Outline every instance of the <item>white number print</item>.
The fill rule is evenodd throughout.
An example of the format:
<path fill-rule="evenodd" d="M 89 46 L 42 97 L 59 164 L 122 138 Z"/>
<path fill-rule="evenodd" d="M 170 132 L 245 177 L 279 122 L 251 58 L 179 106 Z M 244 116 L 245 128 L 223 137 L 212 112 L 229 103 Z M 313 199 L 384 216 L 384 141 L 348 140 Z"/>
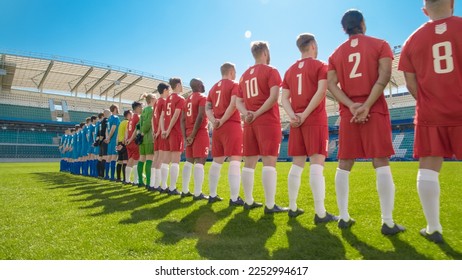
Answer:
<path fill-rule="evenodd" d="M 297 76 L 298 84 L 298 95 L 302 95 L 302 75 L 301 73 L 296 75 Z"/>
<path fill-rule="evenodd" d="M 432 46 L 432 50 L 434 61 L 433 60 L 434 69 L 435 73 L 440 74 L 444 74 L 452 72 L 454 69 L 454 63 L 452 53 L 452 46 L 451 42 L 447 41 L 439 43 L 438 43 Z M 443 49 L 443 52 L 441 52 L 441 49 Z M 444 61 L 445 63 L 442 62 Z"/>
<path fill-rule="evenodd" d="M 257 78 L 255 77 L 253 78 L 245 81 L 247 94 L 247 98 L 255 97 L 258 96 L 258 87 Z"/>
<path fill-rule="evenodd" d="M 352 78 L 357 78 L 362 76 L 362 73 L 357 73 L 358 68 L 360 63 L 361 58 L 360 53 L 353 53 L 349 55 L 348 59 L 349 63 L 354 62 L 354 64 L 349 76 L 349 78 L 354 79 Z"/>
<path fill-rule="evenodd" d="M 187 116 L 190 117 L 192 116 L 192 103 L 187 103 Z"/>
<path fill-rule="evenodd" d="M 218 90 L 216 92 L 217 96 L 218 94 L 217 99 L 215 105 L 215 107 L 219 107 L 218 106 L 220 102 L 221 92 L 222 91 Z"/>
<path fill-rule="evenodd" d="M 171 103 L 167 103 L 167 106 L 166 115 L 169 116 L 171 115 Z"/>

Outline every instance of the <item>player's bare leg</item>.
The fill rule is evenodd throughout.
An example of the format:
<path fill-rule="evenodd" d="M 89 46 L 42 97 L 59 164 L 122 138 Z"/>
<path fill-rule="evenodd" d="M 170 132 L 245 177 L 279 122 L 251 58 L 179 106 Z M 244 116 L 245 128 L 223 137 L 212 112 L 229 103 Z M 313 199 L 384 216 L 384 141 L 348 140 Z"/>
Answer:
<path fill-rule="evenodd" d="M 340 217 L 338 226 L 341 228 L 348 228 L 352 226 L 355 222 L 352 218 L 351 220 L 348 210 L 349 181 L 349 175 L 352 168 L 355 162 L 355 159 L 339 159 L 339 166 L 336 171 L 335 180 L 336 192 L 337 202 L 340 214 Z"/>
<path fill-rule="evenodd" d="M 443 157 L 421 157 L 419 160 L 419 169 L 417 177 L 417 189 L 427 224 L 426 228 L 422 229 L 420 233 L 430 240 L 437 243 L 443 243 L 442 232 L 442 228 L 439 215 L 440 209 L 439 203 L 440 197 L 439 173 L 441 169 L 443 161 Z"/>

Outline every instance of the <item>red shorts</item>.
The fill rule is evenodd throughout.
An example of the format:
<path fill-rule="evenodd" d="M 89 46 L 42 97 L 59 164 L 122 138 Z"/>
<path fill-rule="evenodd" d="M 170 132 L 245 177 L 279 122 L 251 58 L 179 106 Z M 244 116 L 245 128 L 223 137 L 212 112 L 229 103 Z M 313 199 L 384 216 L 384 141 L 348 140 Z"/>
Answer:
<path fill-rule="evenodd" d="M 129 159 L 139 160 L 140 156 L 139 150 L 139 146 L 137 145 L 133 142 L 130 143 L 130 144 L 126 146 L 126 147 L 128 154 Z"/>
<path fill-rule="evenodd" d="M 240 122 L 227 121 L 219 128 L 214 130 L 212 136 L 212 153 L 213 157 L 234 156 L 242 156 L 243 150 L 243 131 Z"/>
<path fill-rule="evenodd" d="M 450 127 L 430 127 L 417 125 L 415 126 L 414 149 L 414 156 L 415 158 L 432 156 L 448 158 L 452 158 L 455 154 L 456 159 L 462 159 L 462 126 Z"/>
<path fill-rule="evenodd" d="M 323 155 L 327 157 L 328 151 L 328 139 L 329 139 L 327 126 L 318 126 L 307 125 L 295 128 L 291 127 L 290 129 L 288 145 L 288 155 L 293 157 L 294 156 L 310 156 L 315 154 L 319 154 Z"/>
<path fill-rule="evenodd" d="M 194 141 L 191 146 L 186 146 L 186 158 L 207 158 L 209 153 L 210 139 L 207 130 L 200 130 L 196 135 Z"/>
<path fill-rule="evenodd" d="M 392 143 L 392 136 L 391 125 L 389 115 L 385 115 L 378 113 L 370 113 L 370 117 L 368 123 L 362 124 L 350 123 L 350 117 L 341 117 L 339 132 L 339 140 L 338 159 L 374 158 L 389 157 L 394 154 L 394 151 Z"/>
<path fill-rule="evenodd" d="M 243 133 L 243 155 L 246 156 L 278 156 L 281 142 L 282 138 L 281 127 L 279 123 L 272 125 L 245 125 Z"/>
<path fill-rule="evenodd" d="M 155 140 L 154 143 L 154 151 L 165 150 L 166 150 L 165 147 L 168 147 L 167 141 L 164 139 L 162 139 L 161 133 Z"/>
<path fill-rule="evenodd" d="M 174 152 L 183 152 L 184 148 L 184 139 L 181 133 L 174 132 L 172 131 L 169 136 L 168 139 L 169 151 Z"/>

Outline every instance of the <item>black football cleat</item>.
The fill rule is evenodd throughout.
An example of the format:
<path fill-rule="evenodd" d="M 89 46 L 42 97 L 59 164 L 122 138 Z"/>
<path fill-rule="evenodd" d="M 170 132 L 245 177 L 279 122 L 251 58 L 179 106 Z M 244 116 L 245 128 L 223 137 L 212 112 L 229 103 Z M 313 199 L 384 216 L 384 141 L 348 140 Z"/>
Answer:
<path fill-rule="evenodd" d="M 294 211 L 293 211 L 290 209 L 289 208 L 288 215 L 290 218 L 294 218 L 301 215 L 305 212 L 303 209 L 298 208 Z"/>
<path fill-rule="evenodd" d="M 229 206 L 235 206 L 239 207 L 240 206 L 244 206 L 245 202 L 243 201 L 241 197 L 239 197 L 234 201 L 233 202 L 230 198 L 229 202 Z"/>
<path fill-rule="evenodd" d="M 189 192 L 187 193 L 182 192 L 181 194 L 181 198 L 190 197 L 194 196 L 193 195 L 193 194 Z"/>
<path fill-rule="evenodd" d="M 390 228 L 385 222 L 382 226 L 381 231 L 381 232 L 383 235 L 392 236 L 405 231 L 405 227 L 402 226 L 395 223 L 395 225 L 394 226 Z"/>
<path fill-rule="evenodd" d="M 180 191 L 179 193 L 177 189 L 173 189 L 175 190 L 170 190 L 168 191 L 168 195 L 180 195 Z"/>
<path fill-rule="evenodd" d="M 264 210 L 264 214 L 270 214 L 279 213 L 288 212 L 289 210 L 289 208 L 285 207 L 281 207 L 275 204 L 272 209 L 270 209 L 265 206 Z"/>
<path fill-rule="evenodd" d="M 202 193 L 201 194 L 197 196 L 193 196 L 193 200 L 195 201 L 204 200 L 209 200 L 209 196 L 205 195 Z"/>
<path fill-rule="evenodd" d="M 244 203 L 244 209 L 247 210 L 251 210 L 251 209 L 263 207 L 263 205 L 264 204 L 260 203 L 254 201 L 253 203 L 249 205 L 250 204 Z"/>
<path fill-rule="evenodd" d="M 208 203 L 211 204 L 213 203 L 222 201 L 223 199 L 217 195 L 213 197 L 211 196 L 208 197 Z"/>
<path fill-rule="evenodd" d="M 314 222 L 317 226 L 317 224 L 327 223 L 333 221 L 338 221 L 339 219 L 339 217 L 331 214 L 327 212 L 326 213 L 325 217 L 321 218 L 316 214 L 315 213 Z"/>
<path fill-rule="evenodd" d="M 338 223 L 338 227 L 341 229 L 347 229 L 351 227 L 351 226 L 355 224 L 355 220 L 351 218 L 347 221 L 343 220 L 344 219 L 339 219 Z"/>
<path fill-rule="evenodd" d="M 443 243 L 444 243 L 444 241 L 441 233 L 437 231 L 432 232 L 434 233 L 429 234 L 426 229 L 425 227 L 424 229 L 420 230 L 420 234 L 427 239 L 433 242 L 438 244 Z"/>

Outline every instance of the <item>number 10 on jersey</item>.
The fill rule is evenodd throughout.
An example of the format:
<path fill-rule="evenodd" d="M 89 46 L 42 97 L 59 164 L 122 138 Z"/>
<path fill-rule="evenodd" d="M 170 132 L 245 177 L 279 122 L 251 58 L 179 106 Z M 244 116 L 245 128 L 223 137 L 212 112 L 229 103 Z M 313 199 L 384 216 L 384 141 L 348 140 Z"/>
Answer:
<path fill-rule="evenodd" d="M 257 77 L 255 77 L 253 78 L 245 81 L 246 86 L 247 98 L 255 97 L 258 96 L 258 88 Z"/>

